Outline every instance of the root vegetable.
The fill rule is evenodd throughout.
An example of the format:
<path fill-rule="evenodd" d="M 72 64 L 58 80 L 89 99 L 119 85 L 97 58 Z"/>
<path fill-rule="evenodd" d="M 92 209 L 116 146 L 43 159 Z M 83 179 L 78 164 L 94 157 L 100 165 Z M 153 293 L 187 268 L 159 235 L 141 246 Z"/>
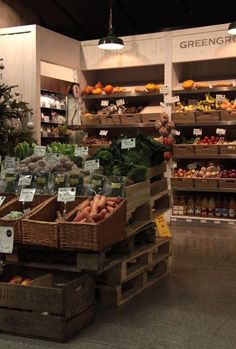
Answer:
<path fill-rule="evenodd" d="M 99 209 L 103 209 L 105 207 L 107 200 L 105 196 L 104 195 L 102 196 L 101 197 L 98 203 L 98 207 Z"/>

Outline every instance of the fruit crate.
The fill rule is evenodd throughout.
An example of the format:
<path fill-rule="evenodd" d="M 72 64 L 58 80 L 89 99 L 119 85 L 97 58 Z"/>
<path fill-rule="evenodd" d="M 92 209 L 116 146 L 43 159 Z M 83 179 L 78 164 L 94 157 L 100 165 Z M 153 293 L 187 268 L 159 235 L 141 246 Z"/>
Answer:
<path fill-rule="evenodd" d="M 236 155 L 236 144 L 234 145 L 220 145 L 219 148 L 220 154 L 224 154 L 227 155 L 232 154 Z"/>
<path fill-rule="evenodd" d="M 153 181 L 150 185 L 151 195 L 151 197 L 157 195 L 157 194 L 162 192 L 163 191 L 168 189 L 167 178 L 164 177 L 158 180 Z"/>
<path fill-rule="evenodd" d="M 194 150 L 194 146 L 191 144 L 174 144 L 173 147 L 173 152 L 174 156 L 190 156 L 195 154 Z"/>
<path fill-rule="evenodd" d="M 99 115 L 91 115 L 93 114 L 86 116 L 85 115 L 81 115 L 81 121 L 82 125 L 94 125 L 101 124 L 101 120 Z"/>
<path fill-rule="evenodd" d="M 191 112 L 172 112 L 171 116 L 171 120 L 175 123 L 186 123 L 184 124 L 190 123 L 194 123 L 196 121 L 195 112 L 193 111 Z"/>
<path fill-rule="evenodd" d="M 121 124 L 134 124 L 141 123 L 141 115 L 139 114 L 121 114 L 120 116 Z"/>
<path fill-rule="evenodd" d="M 57 341 L 64 342 L 92 321 L 93 317 L 94 289 L 94 283 L 88 275 L 75 273 L 64 273 L 60 271 L 45 271 L 44 269 L 21 267 L 14 265 L 6 265 L 4 269 L 4 273 L 0 278 L 0 285 L 1 289 L 0 298 L 0 331 L 8 333 Z M 33 280 L 31 285 L 25 285 L 10 283 L 8 282 L 16 275 Z"/>
<path fill-rule="evenodd" d="M 148 177 L 151 178 L 162 175 L 166 172 L 166 162 L 162 162 L 160 165 L 156 165 L 149 168 L 148 169 Z"/>
<path fill-rule="evenodd" d="M 236 178 L 219 178 L 218 180 L 219 188 L 231 189 L 235 189 L 236 187 Z"/>
<path fill-rule="evenodd" d="M 160 121 L 161 113 L 154 113 L 156 114 L 152 113 L 154 114 L 150 113 L 150 114 L 148 113 L 146 114 L 141 114 L 141 119 L 143 123 L 155 123 L 159 121 Z"/>
<path fill-rule="evenodd" d="M 220 110 L 220 117 L 222 121 L 236 121 L 236 110 Z"/>
<path fill-rule="evenodd" d="M 194 186 L 197 188 L 217 188 L 218 186 L 218 179 L 216 178 L 194 178 Z"/>
<path fill-rule="evenodd" d="M 101 124 L 104 125 L 112 125 L 119 124 L 121 123 L 120 116 L 119 114 L 114 114 L 112 115 L 100 115 Z"/>
<path fill-rule="evenodd" d="M 196 122 L 204 122 L 219 121 L 220 119 L 220 112 L 218 111 L 196 111 Z"/>
<path fill-rule="evenodd" d="M 198 155 L 215 155 L 219 154 L 219 145 L 217 144 L 195 144 L 194 146 L 195 150 L 195 154 Z"/>
<path fill-rule="evenodd" d="M 194 187 L 194 183 L 193 178 L 186 178 L 172 177 L 171 180 L 171 186 L 173 187 L 180 188 L 178 187 L 185 188 L 192 188 Z"/>
<path fill-rule="evenodd" d="M 132 213 L 140 206 L 150 202 L 150 181 L 148 180 L 146 181 L 140 182 L 126 187 L 126 194 L 125 194 L 127 201 L 127 209 L 126 213 L 127 217 L 127 220 L 131 217 Z"/>

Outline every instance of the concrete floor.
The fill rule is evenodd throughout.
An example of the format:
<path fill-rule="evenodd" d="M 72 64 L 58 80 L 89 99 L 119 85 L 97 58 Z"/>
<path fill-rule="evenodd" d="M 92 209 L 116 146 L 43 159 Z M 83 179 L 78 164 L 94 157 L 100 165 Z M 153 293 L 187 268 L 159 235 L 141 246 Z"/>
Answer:
<path fill-rule="evenodd" d="M 135 298 L 128 304 L 119 309 L 112 309 L 97 307 L 95 321 L 67 344 L 62 344 L 5 335 L 0 335 L 0 349 L 11 349 L 15 348 L 28 349 L 48 348 L 53 349 L 170 349 L 236 349 L 236 231 L 227 231 L 220 229 L 210 229 L 178 227 L 172 228 L 174 244 L 174 251 L 171 263 L 171 270 L 169 279 L 163 280 L 158 284 Z"/>

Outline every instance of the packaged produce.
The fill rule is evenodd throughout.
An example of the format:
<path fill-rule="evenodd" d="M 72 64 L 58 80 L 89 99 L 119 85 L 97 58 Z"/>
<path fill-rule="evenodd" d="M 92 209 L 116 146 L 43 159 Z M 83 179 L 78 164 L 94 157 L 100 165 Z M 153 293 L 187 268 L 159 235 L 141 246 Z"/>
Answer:
<path fill-rule="evenodd" d="M 225 196 L 222 203 L 222 218 L 228 218 L 229 216 L 229 203 L 227 197 Z"/>
<path fill-rule="evenodd" d="M 125 193 L 125 177 L 119 176 L 117 176 L 113 175 L 115 176 L 110 176 L 106 178 L 105 191 L 106 196 L 117 197 L 124 197 Z"/>
<path fill-rule="evenodd" d="M 215 209 L 216 205 L 215 201 L 213 197 L 210 197 L 210 198 L 208 202 L 208 216 L 210 217 L 214 217 L 215 213 Z"/>
<path fill-rule="evenodd" d="M 195 200 L 194 215 L 197 216 L 201 216 L 202 214 L 201 200 L 200 196 L 197 196 L 196 200 Z"/>
<path fill-rule="evenodd" d="M 231 219 L 235 219 L 236 217 L 236 202 L 234 198 L 232 196 L 229 202 L 228 209 L 229 207 L 229 218 Z"/>
<path fill-rule="evenodd" d="M 219 196 L 218 195 L 215 203 L 215 217 L 220 218 L 222 217 L 222 204 L 221 200 Z"/>
<path fill-rule="evenodd" d="M 208 215 L 208 200 L 206 196 L 204 196 L 201 201 L 201 216 L 203 217 L 207 217 Z"/>

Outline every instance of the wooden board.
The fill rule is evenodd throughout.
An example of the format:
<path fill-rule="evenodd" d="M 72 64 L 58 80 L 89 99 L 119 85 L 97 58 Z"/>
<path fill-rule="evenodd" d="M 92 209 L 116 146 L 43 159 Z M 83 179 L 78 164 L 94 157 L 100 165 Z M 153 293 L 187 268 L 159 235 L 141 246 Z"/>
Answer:
<path fill-rule="evenodd" d="M 134 211 L 140 206 L 149 202 L 150 200 L 150 181 L 144 181 L 126 187 L 127 210 L 127 219 L 129 219 Z"/>

